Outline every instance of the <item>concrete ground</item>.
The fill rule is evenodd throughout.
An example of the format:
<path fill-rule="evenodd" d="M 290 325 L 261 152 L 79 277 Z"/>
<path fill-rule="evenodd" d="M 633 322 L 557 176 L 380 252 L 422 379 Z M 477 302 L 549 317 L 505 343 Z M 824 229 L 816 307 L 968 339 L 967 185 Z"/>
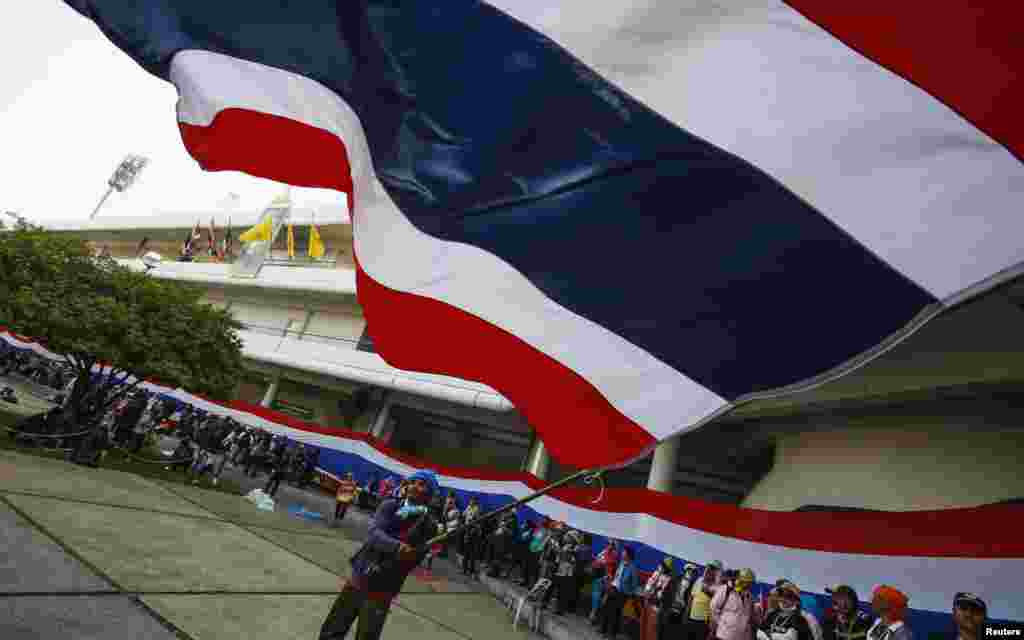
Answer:
<path fill-rule="evenodd" d="M 0 628 L 0 639 L 21 640 L 32 638 L 119 639 L 314 639 L 349 568 L 347 561 L 365 535 L 366 515 L 351 512 L 344 526 L 335 528 L 288 513 L 289 505 L 305 503 L 308 510 L 327 511 L 331 499 L 282 485 L 277 512 L 261 512 L 241 497 L 179 485 L 168 485 L 120 472 L 83 467 L 9 451 L 0 451 Z M 409 578 L 388 619 L 383 637 L 390 640 L 415 637 L 419 640 L 534 640 L 538 637 L 512 627 L 507 609 L 478 583 L 439 563 L 431 573 L 420 571 Z"/>

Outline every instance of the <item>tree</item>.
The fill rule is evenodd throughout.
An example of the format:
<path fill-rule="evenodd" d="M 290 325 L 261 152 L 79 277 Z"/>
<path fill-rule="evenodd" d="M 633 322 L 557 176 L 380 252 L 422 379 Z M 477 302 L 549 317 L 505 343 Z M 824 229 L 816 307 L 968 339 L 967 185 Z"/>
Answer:
<path fill-rule="evenodd" d="M 216 399 L 227 399 L 232 394 L 242 371 L 241 342 L 235 331 L 241 326 L 225 311 L 200 302 L 201 291 L 195 287 L 158 280 L 123 266 L 111 258 L 95 257 L 83 240 L 51 233 L 37 227 L 19 225 L 16 229 L 0 233 L 0 326 L 40 341 L 50 351 L 61 355 L 78 373 L 68 404 L 75 424 L 88 424 L 146 378 L 171 387 L 178 387 Z M 94 377 L 95 365 L 112 365 L 108 371 Z"/>

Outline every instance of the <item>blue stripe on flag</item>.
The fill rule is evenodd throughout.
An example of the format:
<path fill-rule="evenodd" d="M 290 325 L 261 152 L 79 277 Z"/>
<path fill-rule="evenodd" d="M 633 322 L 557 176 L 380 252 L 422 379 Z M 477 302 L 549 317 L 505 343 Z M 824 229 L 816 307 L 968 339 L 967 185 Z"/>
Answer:
<path fill-rule="evenodd" d="M 378 176 L 402 211 L 417 228 L 440 239 L 474 245 L 512 265 L 555 302 L 626 339 L 725 398 L 787 385 L 816 375 L 868 349 L 902 327 L 935 298 L 883 262 L 764 172 L 679 128 L 595 74 L 551 41 L 485 4 L 463 0 L 434 3 L 304 1 L 300 4 L 193 0 L 149 0 L 146 12 L 119 2 L 65 0 L 100 23 L 109 37 L 149 69 L 165 77 L 171 54 L 183 48 L 203 49 L 297 72 L 332 88 L 356 110 L 366 131 Z"/>

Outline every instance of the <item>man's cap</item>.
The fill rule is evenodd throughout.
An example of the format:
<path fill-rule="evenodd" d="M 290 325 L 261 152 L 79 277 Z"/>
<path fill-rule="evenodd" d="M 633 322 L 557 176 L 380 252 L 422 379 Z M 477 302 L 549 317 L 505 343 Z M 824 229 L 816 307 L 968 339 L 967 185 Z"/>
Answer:
<path fill-rule="evenodd" d="M 722 562 L 718 560 L 714 560 L 707 564 L 707 569 L 713 569 L 722 570 L 724 566 Z"/>
<path fill-rule="evenodd" d="M 839 584 L 831 587 L 827 587 L 825 590 L 826 593 L 830 595 L 842 594 L 843 593 L 853 596 L 855 596 L 855 591 L 851 586 L 843 584 Z"/>
<path fill-rule="evenodd" d="M 967 592 L 959 592 L 954 597 L 953 605 L 956 607 L 965 604 L 972 605 L 985 611 L 987 611 L 987 605 L 980 597 L 975 594 Z"/>
<path fill-rule="evenodd" d="M 422 480 L 427 485 L 428 491 L 431 496 L 435 495 L 441 490 L 435 473 L 428 470 L 421 470 L 409 476 L 409 481 Z"/>
<path fill-rule="evenodd" d="M 684 572 L 687 572 L 696 571 L 697 567 L 697 566 L 691 563 L 686 563 L 683 569 Z"/>
<path fill-rule="evenodd" d="M 797 599 L 798 601 L 801 597 L 801 591 L 793 582 L 785 582 L 777 587 L 773 590 L 780 596 L 788 595 Z"/>

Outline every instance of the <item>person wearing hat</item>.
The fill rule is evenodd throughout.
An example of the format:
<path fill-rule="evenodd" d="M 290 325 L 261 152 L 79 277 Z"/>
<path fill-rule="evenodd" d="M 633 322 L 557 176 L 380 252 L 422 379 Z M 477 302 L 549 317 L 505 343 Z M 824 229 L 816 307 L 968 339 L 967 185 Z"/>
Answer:
<path fill-rule="evenodd" d="M 637 571 L 633 562 L 634 554 L 632 549 L 624 546 L 621 557 L 614 575 L 608 583 L 604 604 L 601 610 L 601 634 L 608 638 L 617 638 L 620 631 L 623 611 L 628 599 L 638 595 L 640 585 Z"/>
<path fill-rule="evenodd" d="M 987 605 L 980 597 L 972 593 L 961 592 L 954 595 L 952 612 L 955 632 L 946 637 L 950 640 L 983 640 L 983 629 L 985 625 L 987 616 Z"/>
<path fill-rule="evenodd" d="M 686 563 L 681 573 L 673 578 L 662 594 L 662 598 L 659 607 L 658 632 L 658 640 L 664 640 L 675 639 L 683 635 L 693 586 L 696 581 L 697 566 L 691 563 Z"/>
<path fill-rule="evenodd" d="M 847 585 L 837 585 L 825 591 L 831 595 L 832 607 L 826 614 L 823 630 L 824 640 L 865 640 L 867 632 L 871 625 L 871 620 L 867 614 L 857 608 L 858 600 L 857 594 L 853 588 Z"/>
<path fill-rule="evenodd" d="M 896 588 L 886 585 L 879 585 L 872 591 L 872 608 L 878 617 L 868 632 L 868 640 L 912 640 L 912 632 L 905 622 L 908 605 L 908 597 Z"/>
<path fill-rule="evenodd" d="M 641 631 L 641 640 L 657 640 L 662 601 L 665 592 L 675 578 L 675 573 L 673 567 L 673 559 L 669 556 L 665 556 L 655 571 L 651 573 L 642 590 Z"/>
<path fill-rule="evenodd" d="M 619 560 L 619 544 L 617 540 L 610 538 L 606 546 L 598 555 L 593 562 L 593 569 L 595 573 L 592 589 L 592 605 L 590 615 L 590 621 L 595 624 L 599 624 L 599 616 L 601 605 L 605 600 L 605 593 L 609 582 L 616 573 Z"/>
<path fill-rule="evenodd" d="M 786 582 L 772 590 L 776 595 L 778 607 L 767 613 L 757 632 L 757 640 L 813 640 L 813 634 L 807 619 L 802 615 L 801 606 L 801 593 L 798 587 L 790 582 Z"/>
<path fill-rule="evenodd" d="M 709 626 L 717 640 L 749 640 L 760 622 L 751 589 L 755 579 L 754 573 L 749 567 L 739 571 L 731 585 L 718 589 L 711 601 Z"/>
<path fill-rule="evenodd" d="M 378 640 L 380 636 L 393 599 L 401 589 L 409 573 L 422 562 L 428 551 L 424 544 L 438 531 L 438 524 L 425 505 L 439 490 L 436 474 L 429 471 L 419 471 L 411 476 L 404 501 L 386 497 L 379 506 L 370 525 L 368 539 L 352 559 L 352 575 L 344 585 L 321 628 L 319 640 L 343 640 L 354 622 L 358 621 L 356 636 L 359 640 Z"/>
<path fill-rule="evenodd" d="M 686 623 L 688 640 L 705 640 L 708 634 L 708 626 L 710 619 L 710 603 L 715 591 L 721 583 L 721 578 L 724 568 L 722 561 L 714 560 L 707 565 L 702 576 L 694 583 L 691 593 L 688 619 Z"/>

